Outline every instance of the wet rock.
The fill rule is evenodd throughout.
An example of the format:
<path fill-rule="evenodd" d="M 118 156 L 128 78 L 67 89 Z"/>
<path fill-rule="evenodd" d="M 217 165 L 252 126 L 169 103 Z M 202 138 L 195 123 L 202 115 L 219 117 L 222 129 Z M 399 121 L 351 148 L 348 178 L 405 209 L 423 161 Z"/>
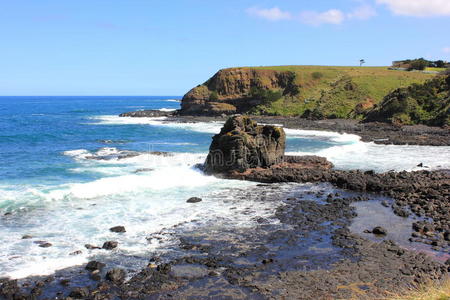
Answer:
<path fill-rule="evenodd" d="M 449 233 L 448 231 L 444 233 L 443 237 L 445 241 L 450 241 L 450 231 Z"/>
<path fill-rule="evenodd" d="M 106 279 L 116 284 L 120 284 L 124 282 L 126 277 L 126 273 L 123 269 L 117 268 L 111 270 L 106 273 Z"/>
<path fill-rule="evenodd" d="M 197 203 L 202 201 L 202 199 L 197 197 L 192 197 L 190 198 L 185 202 L 190 203 Z"/>
<path fill-rule="evenodd" d="M 116 241 L 108 241 L 103 244 L 102 249 L 111 250 L 112 250 L 118 247 L 118 242 Z"/>
<path fill-rule="evenodd" d="M 173 116 L 175 112 L 171 111 L 149 110 L 143 110 L 141 111 L 128 112 L 120 114 L 119 117 L 162 117 Z"/>
<path fill-rule="evenodd" d="M 34 238 L 30 235 L 24 235 L 23 234 L 22 239 L 31 239 Z"/>
<path fill-rule="evenodd" d="M 101 247 L 96 246 L 89 244 L 85 244 L 85 248 L 90 250 L 101 249 Z"/>
<path fill-rule="evenodd" d="M 112 232 L 118 233 L 122 233 L 126 232 L 126 230 L 124 226 L 116 226 L 109 229 Z"/>
<path fill-rule="evenodd" d="M 103 263 L 96 261 L 92 261 L 88 262 L 85 268 L 87 270 L 91 271 L 98 270 L 102 270 L 106 265 Z"/>
<path fill-rule="evenodd" d="M 101 280 L 101 275 L 100 270 L 96 269 L 98 270 L 95 270 L 90 273 L 90 277 L 92 280 L 99 281 Z"/>
<path fill-rule="evenodd" d="M 205 171 L 209 173 L 220 173 L 234 171 L 244 171 L 249 168 L 266 167 L 282 162 L 284 154 L 286 137 L 283 129 L 275 126 L 261 126 L 247 116 L 236 116 L 228 119 L 220 133 L 214 136 L 205 165 Z"/>
<path fill-rule="evenodd" d="M 88 288 L 84 287 L 78 287 L 76 288 L 75 288 L 70 292 L 69 297 L 71 297 L 77 299 L 85 299 L 89 296 L 89 292 Z"/>
<path fill-rule="evenodd" d="M 68 279 L 63 279 L 59 281 L 60 285 L 65 286 L 69 286 L 70 282 L 70 280 Z"/>
<path fill-rule="evenodd" d="M 44 243 L 39 244 L 39 247 L 46 248 L 48 248 L 52 246 L 52 244 L 48 242 L 44 242 Z"/>
<path fill-rule="evenodd" d="M 401 217 L 402 217 L 406 218 L 410 216 L 410 214 L 407 210 L 397 206 L 396 206 L 392 208 L 394 209 L 393 210 L 395 214 Z"/>
<path fill-rule="evenodd" d="M 71 256 L 81 255 L 83 252 L 80 250 L 75 251 L 68 254 Z"/>
<path fill-rule="evenodd" d="M 139 168 L 141 169 L 137 169 L 133 172 L 135 173 L 150 172 L 155 170 L 152 168 Z"/>
<path fill-rule="evenodd" d="M 376 226 L 378 227 L 373 228 L 372 233 L 378 235 L 385 235 L 387 234 L 387 230 L 384 228 L 380 226 Z"/>
<path fill-rule="evenodd" d="M 208 269 L 204 266 L 198 265 L 185 264 L 181 265 L 175 265 L 171 267 L 171 273 L 174 277 L 190 279 L 200 278 L 204 277 L 208 275 Z"/>

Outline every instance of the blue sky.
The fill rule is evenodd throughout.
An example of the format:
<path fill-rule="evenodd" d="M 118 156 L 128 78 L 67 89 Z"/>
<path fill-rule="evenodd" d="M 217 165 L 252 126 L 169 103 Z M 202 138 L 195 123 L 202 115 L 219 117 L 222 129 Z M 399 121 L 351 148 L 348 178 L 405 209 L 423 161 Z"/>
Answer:
<path fill-rule="evenodd" d="M 52 0 L 0 0 L 0 95 L 182 95 L 194 86 L 203 82 L 221 68 L 237 66 L 281 65 L 295 64 L 308 65 L 357 65 L 359 59 L 364 58 L 368 65 L 387 65 L 397 59 L 421 57 L 450 60 L 450 0 L 284 0 L 280 1 L 260 0 L 172 0 L 74 0 L 70 1 Z"/>

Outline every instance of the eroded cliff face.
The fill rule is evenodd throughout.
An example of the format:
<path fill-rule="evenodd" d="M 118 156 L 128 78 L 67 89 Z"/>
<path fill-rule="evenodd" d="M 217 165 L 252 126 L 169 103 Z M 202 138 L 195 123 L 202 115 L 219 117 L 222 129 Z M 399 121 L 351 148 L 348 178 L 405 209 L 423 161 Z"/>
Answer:
<path fill-rule="evenodd" d="M 287 71 L 283 72 L 265 69 L 238 68 L 220 70 L 211 78 L 207 82 L 192 89 L 183 97 L 180 114 L 201 115 L 214 115 L 238 113 L 244 112 L 253 107 L 261 103 L 262 100 L 252 95 L 252 91 L 259 90 L 272 90 L 280 91 L 283 95 L 289 93 L 295 86 L 294 81 L 295 77 L 295 73 Z"/>

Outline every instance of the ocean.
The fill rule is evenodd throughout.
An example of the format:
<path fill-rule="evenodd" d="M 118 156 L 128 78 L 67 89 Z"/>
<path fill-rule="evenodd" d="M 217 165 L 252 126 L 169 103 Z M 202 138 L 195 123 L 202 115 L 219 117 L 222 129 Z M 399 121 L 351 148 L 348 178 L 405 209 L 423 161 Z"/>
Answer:
<path fill-rule="evenodd" d="M 46 275 L 63 268 L 79 265 L 93 258 L 93 252 L 85 249 L 84 244 L 101 245 L 106 240 L 118 240 L 122 256 L 139 257 L 151 251 L 165 251 L 171 244 L 170 238 L 148 239 L 165 229 L 180 224 L 187 224 L 193 229 L 212 223 L 219 227 L 224 226 L 251 227 L 255 216 L 264 215 L 269 208 L 259 204 L 252 207 L 251 198 L 244 204 L 252 209 L 244 214 L 237 214 L 235 199 L 246 191 L 256 188 L 256 183 L 220 179 L 202 174 L 195 166 L 205 160 L 212 136 L 220 131 L 221 122 L 199 123 L 184 123 L 168 122 L 163 118 L 122 118 L 117 116 L 123 112 L 147 109 L 174 110 L 180 107 L 180 97 L 162 96 L 122 97 L 0 97 L 0 238 L 0 277 L 21 278 L 32 275 Z M 362 142 L 357 135 L 328 132 L 287 129 L 287 154 L 313 154 L 327 157 L 338 169 L 360 169 L 380 172 L 392 170 L 418 170 L 417 164 L 422 163 L 429 168 L 450 168 L 450 147 L 376 145 Z M 110 232 L 109 227 L 124 225 L 128 234 L 120 235 Z M 185 201 L 192 196 L 203 198 L 202 205 L 190 205 Z M 51 242 L 53 247 L 39 247 L 39 241 Z M 34 239 L 23 239 L 23 235 L 30 235 Z M 154 152 L 169 152 L 165 156 Z"/>

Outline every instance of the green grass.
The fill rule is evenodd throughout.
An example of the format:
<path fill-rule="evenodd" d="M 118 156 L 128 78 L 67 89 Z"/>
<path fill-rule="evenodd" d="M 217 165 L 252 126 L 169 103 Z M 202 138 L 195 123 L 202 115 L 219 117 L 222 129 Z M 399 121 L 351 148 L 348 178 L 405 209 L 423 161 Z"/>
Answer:
<path fill-rule="evenodd" d="M 281 115 L 301 115 L 307 110 L 320 110 L 326 116 L 342 117 L 346 119 L 357 104 L 368 100 L 374 103 L 380 103 L 385 95 L 400 87 L 405 87 L 415 83 L 422 83 L 428 79 L 430 79 L 435 75 L 416 72 L 401 72 L 393 70 L 388 70 L 388 67 L 356 67 L 334 66 L 272 66 L 270 67 L 245 67 L 243 68 L 273 70 L 282 72 L 287 71 L 294 72 L 296 75 L 295 83 L 300 87 L 300 92 L 299 96 L 293 97 L 284 97 L 262 108 L 266 113 Z M 346 90 L 348 85 L 352 86 L 353 90 Z"/>
<path fill-rule="evenodd" d="M 446 70 L 446 68 L 438 68 L 428 67 L 424 70 L 427 71 L 429 71 L 442 72 Z"/>

